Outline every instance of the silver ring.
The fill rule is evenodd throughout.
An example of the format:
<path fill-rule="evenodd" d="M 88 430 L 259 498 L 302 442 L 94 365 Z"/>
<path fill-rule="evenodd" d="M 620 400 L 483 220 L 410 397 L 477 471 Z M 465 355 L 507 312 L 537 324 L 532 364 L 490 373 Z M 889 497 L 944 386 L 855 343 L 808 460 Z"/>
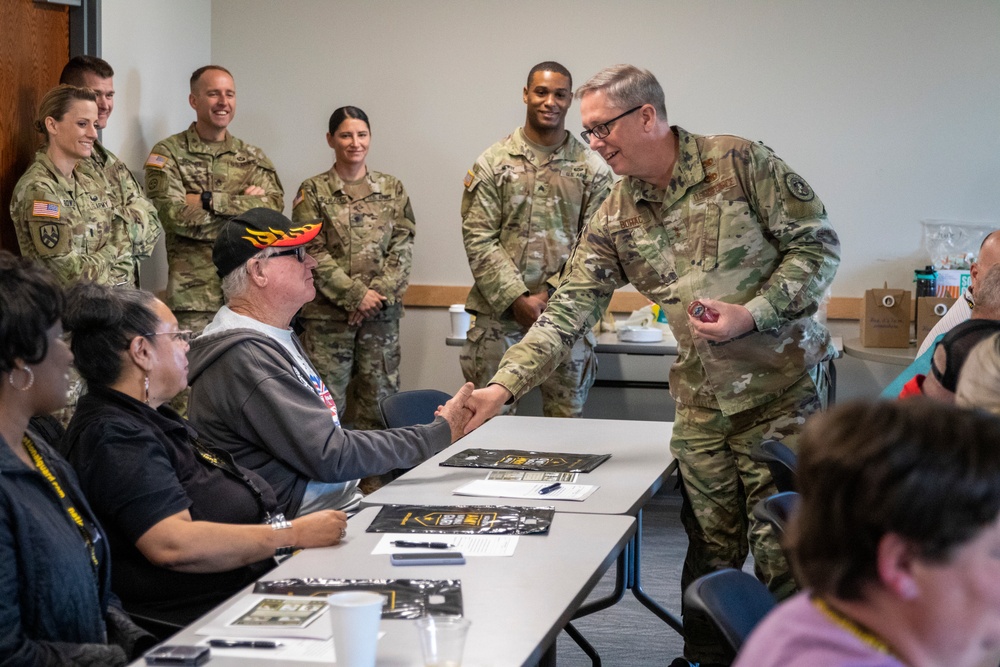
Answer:
<path fill-rule="evenodd" d="M 340 539 L 343 540 L 346 536 L 347 533 L 346 528 L 342 528 L 341 530 Z"/>
<path fill-rule="evenodd" d="M 891 295 L 885 295 L 882 300 L 882 305 L 887 308 L 892 308 L 895 304 L 895 298 Z"/>

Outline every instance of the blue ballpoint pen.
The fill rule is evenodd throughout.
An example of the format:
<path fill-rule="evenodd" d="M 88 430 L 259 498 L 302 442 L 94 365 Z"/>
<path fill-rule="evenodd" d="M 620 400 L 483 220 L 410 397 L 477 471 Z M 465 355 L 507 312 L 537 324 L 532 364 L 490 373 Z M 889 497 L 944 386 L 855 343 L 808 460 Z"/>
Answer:
<path fill-rule="evenodd" d="M 561 483 L 557 482 L 538 490 L 538 494 L 544 495 L 553 492 L 561 487 Z"/>

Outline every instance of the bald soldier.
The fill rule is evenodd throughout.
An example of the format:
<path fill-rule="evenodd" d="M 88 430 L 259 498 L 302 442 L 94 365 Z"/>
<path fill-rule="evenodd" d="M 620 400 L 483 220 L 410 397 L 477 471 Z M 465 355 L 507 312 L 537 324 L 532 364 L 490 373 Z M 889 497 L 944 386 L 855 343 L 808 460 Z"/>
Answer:
<path fill-rule="evenodd" d="M 167 138 L 154 146 L 145 166 L 146 191 L 156 206 L 165 229 L 169 271 L 166 301 L 178 319 L 179 327 L 200 333 L 223 304 L 221 284 L 212 263 L 212 247 L 220 229 L 232 217 L 254 208 L 264 207 L 280 211 L 283 207 L 283 190 L 274 166 L 262 150 L 231 135 L 227 129 L 236 112 L 236 91 L 232 75 L 223 67 L 211 65 L 197 69 L 191 76 L 189 103 L 196 113 L 196 121 L 185 131 Z"/>
<path fill-rule="evenodd" d="M 133 265 L 134 286 L 139 286 L 139 261 L 150 256 L 162 232 L 156 209 L 146 197 L 135 178 L 124 162 L 118 158 L 99 141 L 95 141 L 89 161 L 95 169 L 103 173 L 109 184 L 109 195 L 125 221 L 127 236 L 131 243 L 130 253 Z M 104 60 L 95 56 L 81 55 L 73 58 L 63 67 L 59 83 L 92 89 L 95 93 L 98 112 L 96 127 L 100 131 L 105 130 L 114 107 L 115 93 L 112 67 Z"/>
<path fill-rule="evenodd" d="M 459 358 L 465 379 L 483 387 L 496 371 L 504 352 L 517 342 L 542 313 L 559 280 L 559 275 L 584 225 L 609 193 L 613 175 L 600 159 L 565 130 L 565 118 L 572 101 L 572 76 L 561 64 L 549 60 L 531 68 L 522 95 L 527 110 L 524 126 L 486 150 L 467 173 L 462 201 L 463 239 L 475 283 L 466 301 L 466 309 L 477 316 Z M 589 332 L 574 343 L 569 356 L 540 384 L 544 415 L 552 417 L 581 417 L 583 407 L 596 375 L 595 337 Z"/>
<path fill-rule="evenodd" d="M 834 355 L 828 331 L 812 317 L 839 264 L 840 246 L 821 201 L 806 181 L 764 145 L 729 135 L 700 136 L 668 123 L 662 88 L 650 72 L 625 64 L 600 71 L 578 90 L 585 138 L 622 178 L 591 220 L 569 262 L 565 279 L 523 341 L 508 351 L 490 385 L 473 394 L 471 429 L 540 382 L 562 359 L 568 346 L 594 323 L 615 289 L 628 283 L 664 309 L 678 344 L 678 358 L 670 371 L 670 391 L 678 406 L 670 448 L 678 463 L 684 498 L 682 517 L 689 540 L 681 585 L 718 568 L 742 568 L 750 546 L 758 573 L 778 597 L 788 596 L 796 586 L 772 529 L 749 514 L 755 503 L 777 491 L 766 467 L 749 459 L 752 445 L 771 437 L 794 447 L 804 420 L 825 405 L 828 383 L 820 363 Z M 725 662 L 727 651 L 707 620 L 685 611 L 685 657 L 703 664 Z M 701 319 L 688 313 L 695 301 L 701 301 Z"/>

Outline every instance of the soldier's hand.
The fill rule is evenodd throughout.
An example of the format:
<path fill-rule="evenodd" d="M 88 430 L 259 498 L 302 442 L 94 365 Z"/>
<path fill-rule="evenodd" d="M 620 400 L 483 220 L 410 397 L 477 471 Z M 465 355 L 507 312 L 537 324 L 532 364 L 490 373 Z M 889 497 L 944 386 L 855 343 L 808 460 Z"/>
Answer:
<path fill-rule="evenodd" d="M 266 195 L 266 191 L 262 187 L 254 185 L 249 185 L 245 190 L 243 194 L 251 196 L 262 196 Z"/>
<path fill-rule="evenodd" d="M 185 201 L 187 206 L 191 206 L 200 210 L 202 206 L 200 195 L 200 193 L 187 193 L 185 196 Z"/>
<path fill-rule="evenodd" d="M 451 442 L 453 443 L 465 435 L 465 428 L 473 413 L 467 404 L 474 391 L 474 385 L 470 382 L 466 382 L 459 390 L 445 405 L 439 406 L 434 415 L 444 417 L 448 422 L 451 428 Z"/>
<path fill-rule="evenodd" d="M 472 415 L 464 429 L 466 434 L 479 427 L 486 421 L 499 413 L 505 403 L 513 397 L 512 393 L 500 384 L 491 384 L 484 388 L 473 391 L 465 406 L 472 411 Z"/>
<path fill-rule="evenodd" d="M 724 342 L 737 337 L 754 329 L 756 325 L 752 315 L 743 305 L 731 304 L 707 298 L 697 299 L 705 306 L 719 313 L 719 319 L 715 322 L 705 322 L 688 315 L 688 319 L 694 335 L 713 342 Z"/>
<path fill-rule="evenodd" d="M 526 330 L 532 326 L 544 310 L 547 304 L 547 291 L 542 293 L 529 295 L 521 295 L 514 301 L 511 307 L 513 316 L 520 326 Z"/>
<path fill-rule="evenodd" d="M 374 317 L 383 307 L 385 303 L 385 298 L 381 294 L 374 290 L 368 289 L 357 309 L 349 315 L 348 323 L 352 326 L 358 326 L 366 319 Z"/>

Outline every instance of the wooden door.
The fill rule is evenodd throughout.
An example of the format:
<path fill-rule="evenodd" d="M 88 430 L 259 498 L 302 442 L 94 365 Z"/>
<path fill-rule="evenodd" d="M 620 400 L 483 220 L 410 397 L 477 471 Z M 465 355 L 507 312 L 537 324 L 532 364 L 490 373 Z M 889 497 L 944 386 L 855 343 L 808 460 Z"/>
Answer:
<path fill-rule="evenodd" d="M 0 41 L 0 248 L 18 253 L 18 248 L 9 213 L 9 207 L 14 186 L 29 164 L 42 138 L 31 128 L 38 103 L 45 92 L 58 83 L 59 76 L 69 57 L 69 8 L 61 5 L 37 3 L 32 0 L 0 0 L 0 21 L 3 37 Z"/>

